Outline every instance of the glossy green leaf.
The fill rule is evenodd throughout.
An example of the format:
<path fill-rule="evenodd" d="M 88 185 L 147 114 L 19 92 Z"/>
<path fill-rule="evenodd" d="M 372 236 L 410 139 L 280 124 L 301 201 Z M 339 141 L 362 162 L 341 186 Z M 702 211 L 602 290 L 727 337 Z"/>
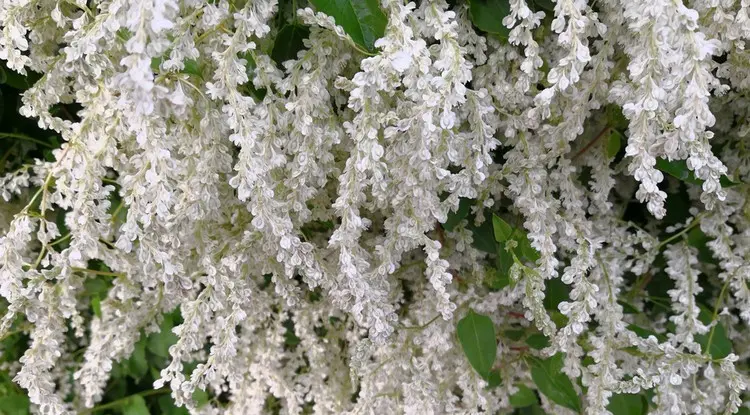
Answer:
<path fill-rule="evenodd" d="M 446 222 L 442 224 L 443 228 L 448 231 L 452 231 L 461 221 L 467 217 L 470 211 L 471 206 L 472 202 L 470 199 L 461 198 L 459 204 L 458 208 L 454 213 L 453 211 L 449 212 Z"/>
<path fill-rule="evenodd" d="M 30 405 L 28 397 L 22 394 L 14 394 L 0 397 L 0 415 L 25 415 L 29 413 Z"/>
<path fill-rule="evenodd" d="M 528 238 L 525 232 L 516 231 L 520 235 L 516 238 L 519 243 L 519 247 L 521 254 L 522 258 L 527 261 L 534 262 L 540 258 L 539 252 L 531 246 L 530 240 Z"/>
<path fill-rule="evenodd" d="M 540 350 L 545 348 L 549 346 L 550 342 L 547 337 L 540 333 L 535 333 L 531 335 L 526 339 L 526 344 L 533 349 Z"/>
<path fill-rule="evenodd" d="M 28 89 L 36 83 L 41 78 L 41 74 L 26 69 L 27 74 L 23 75 L 5 66 L 5 62 L 3 61 L 0 67 L 3 71 L 2 80 L 0 83 L 21 91 Z"/>
<path fill-rule="evenodd" d="M 286 24 L 278 33 L 271 54 L 272 59 L 279 65 L 288 60 L 296 59 L 298 52 L 304 48 L 304 41 L 309 35 L 309 28 L 298 24 Z"/>
<path fill-rule="evenodd" d="M 493 214 L 492 220 L 493 226 L 493 230 L 495 239 L 498 243 L 503 244 L 509 240 L 513 235 L 513 227 L 506 222 L 496 214 Z"/>
<path fill-rule="evenodd" d="M 134 351 L 127 362 L 129 375 L 138 381 L 145 376 L 149 369 L 149 365 L 146 356 L 146 338 L 142 338 L 135 344 Z"/>
<path fill-rule="evenodd" d="M 559 277 L 545 281 L 545 296 L 543 303 L 546 309 L 549 310 L 557 311 L 558 307 L 561 302 L 570 300 L 570 295 L 571 287 L 563 282 L 561 278 Z"/>
<path fill-rule="evenodd" d="M 516 385 L 519 390 L 510 396 L 510 404 L 515 408 L 521 408 L 533 405 L 538 404 L 538 399 L 536 393 L 532 389 L 527 386 L 522 384 Z"/>
<path fill-rule="evenodd" d="M 562 371 L 564 354 L 559 353 L 547 359 L 532 358 L 530 361 L 532 379 L 540 391 L 552 401 L 560 405 L 578 412 L 581 410 L 581 403 L 580 398 L 576 392 L 570 379 Z"/>
<path fill-rule="evenodd" d="M 702 184 L 701 180 L 696 178 L 693 173 L 689 170 L 685 161 L 680 160 L 669 161 L 661 158 L 656 161 L 656 168 L 682 181 L 692 184 Z"/>
<path fill-rule="evenodd" d="M 202 76 L 199 63 L 195 60 L 191 59 L 188 59 L 183 62 L 184 66 L 182 71 L 180 72 L 183 73 L 199 76 Z"/>
<path fill-rule="evenodd" d="M 486 378 L 488 377 L 496 356 L 497 349 L 497 345 L 494 326 L 492 321 L 489 317 L 475 313 L 473 310 L 470 310 L 465 317 L 458 322 L 457 329 L 457 335 L 467 359 L 474 369 L 482 376 Z"/>
<path fill-rule="evenodd" d="M 150 413 L 143 397 L 138 395 L 134 395 L 136 396 L 132 396 L 125 401 L 121 407 L 123 415 L 150 415 Z"/>
<path fill-rule="evenodd" d="M 708 333 L 705 334 L 695 335 L 695 339 L 701 346 L 702 350 L 707 350 L 711 357 L 715 359 L 722 359 L 727 356 L 732 352 L 732 344 L 728 337 L 725 329 L 722 323 L 718 322 L 715 326 L 710 329 Z M 699 319 L 704 324 L 710 324 L 712 317 L 712 313 L 705 308 L 701 308 Z M 709 338 L 711 342 L 709 346 Z"/>
<path fill-rule="evenodd" d="M 470 17 L 474 25 L 482 31 L 496 35 L 503 39 L 507 39 L 511 30 L 502 24 L 502 20 L 510 13 L 510 5 L 509 0 L 470 0 Z"/>
<path fill-rule="evenodd" d="M 519 330 L 514 329 L 510 330 L 505 330 L 502 332 L 502 336 L 513 341 L 518 341 L 522 339 L 524 335 L 524 330 Z"/>
<path fill-rule="evenodd" d="M 201 77 L 202 75 L 199 64 L 196 60 L 191 59 L 187 59 L 183 61 L 183 69 L 178 72 L 182 73 L 196 76 Z M 164 59 L 163 57 L 154 57 L 151 61 L 151 69 L 155 72 L 160 71 L 160 67 Z"/>
<path fill-rule="evenodd" d="M 195 389 L 195 390 L 192 395 L 192 398 L 195 402 L 197 407 L 201 407 L 207 404 L 209 400 L 209 396 L 207 392 L 205 390 L 199 389 Z"/>
<path fill-rule="evenodd" d="M 158 398 L 158 405 L 161 415 L 188 415 L 189 413 L 185 407 L 178 407 L 174 404 L 174 400 L 169 395 L 165 395 Z"/>
<path fill-rule="evenodd" d="M 614 129 L 610 129 L 610 134 L 607 143 L 606 147 L 606 151 L 607 157 L 611 159 L 615 157 L 619 152 L 621 147 L 622 141 L 622 134 L 618 131 Z"/>
<path fill-rule="evenodd" d="M 620 300 L 616 302 L 623 308 L 623 313 L 628 314 L 638 314 L 641 312 L 635 306 L 625 301 Z"/>
<path fill-rule="evenodd" d="M 620 106 L 614 104 L 610 104 L 605 107 L 605 112 L 607 123 L 607 125 L 619 131 L 625 131 L 629 126 L 629 121 L 624 115 Z"/>
<path fill-rule="evenodd" d="M 501 247 L 497 251 L 496 266 L 494 273 L 490 274 L 486 285 L 491 289 L 495 290 L 499 290 L 511 284 L 510 273 L 510 269 L 513 263 L 512 254 Z"/>
<path fill-rule="evenodd" d="M 243 85 L 243 89 L 250 95 L 251 95 L 259 101 L 263 100 L 267 92 L 265 88 L 258 89 L 254 86 L 253 81 L 256 75 L 255 72 L 257 66 L 252 54 L 252 50 L 240 55 L 240 58 L 245 60 L 245 64 L 246 74 L 248 78 L 248 82 Z"/>
<path fill-rule="evenodd" d="M 101 301 L 99 296 L 95 294 L 94 294 L 91 299 L 91 304 L 93 312 L 96 317 L 101 318 L 102 314 L 101 313 Z"/>
<path fill-rule="evenodd" d="M 171 314 L 166 314 L 162 323 L 160 326 L 160 330 L 158 333 L 154 333 L 149 336 L 147 342 L 147 349 L 155 355 L 164 358 L 169 356 L 169 347 L 177 342 L 177 336 L 171 331 L 174 326 L 173 320 Z"/>
<path fill-rule="evenodd" d="M 291 319 L 287 319 L 282 323 L 285 328 L 284 337 L 284 344 L 289 347 L 293 348 L 301 343 L 301 339 L 296 335 L 293 321 Z"/>
<path fill-rule="evenodd" d="M 644 328 L 633 324 L 628 324 L 627 328 L 637 334 L 638 336 L 646 339 L 653 335 L 661 342 L 666 340 L 666 336 L 663 335 L 649 329 Z"/>
<path fill-rule="evenodd" d="M 499 370 L 493 370 L 491 371 L 490 371 L 488 376 L 486 380 L 487 380 L 488 383 L 487 388 L 489 389 L 494 388 L 498 386 L 502 383 L 502 379 Z"/>
<path fill-rule="evenodd" d="M 704 181 L 696 177 L 693 172 L 689 169 L 685 160 L 677 160 L 669 161 L 660 157 L 656 163 L 656 168 L 680 180 L 690 184 L 702 185 Z M 741 184 L 730 180 L 727 176 L 723 175 L 720 179 L 720 184 L 726 188 L 735 186 Z"/>
<path fill-rule="evenodd" d="M 614 394 L 610 399 L 607 409 L 614 415 L 645 415 L 649 409 L 645 398 L 643 395 L 629 394 Z"/>
<path fill-rule="evenodd" d="M 495 214 L 493 214 L 492 224 L 495 241 L 499 243 L 497 250 L 498 255 L 504 255 L 506 250 L 505 245 L 507 241 L 512 240 L 516 241 L 516 248 L 513 249 L 513 253 L 522 261 L 527 262 L 534 262 L 539 259 L 539 254 L 531 245 L 525 231 L 521 228 L 514 228 L 502 218 Z M 509 269 L 509 265 L 502 267 Z M 512 255 L 509 255 L 512 261 Z"/>
<path fill-rule="evenodd" d="M 472 231 L 473 243 L 474 247 L 484 252 L 493 254 L 497 252 L 497 245 L 493 233 L 493 226 L 491 221 L 485 220 L 481 225 L 477 226 L 470 222 L 468 228 Z"/>
<path fill-rule="evenodd" d="M 519 415 L 547 415 L 545 411 L 542 409 L 540 405 L 536 404 L 535 405 L 527 406 L 528 407 L 519 408 L 517 411 Z"/>
<path fill-rule="evenodd" d="M 368 51 L 375 52 L 374 42 L 383 36 L 387 22 L 387 18 L 379 6 L 379 0 L 312 0 L 310 1 L 316 10 L 324 13 L 334 18 L 337 25 L 343 27 L 344 31 L 358 44 Z"/>
<path fill-rule="evenodd" d="M 532 3 L 535 11 L 543 10 L 549 12 L 554 12 L 555 4 L 555 2 L 551 0 L 532 0 L 531 4 Z"/>

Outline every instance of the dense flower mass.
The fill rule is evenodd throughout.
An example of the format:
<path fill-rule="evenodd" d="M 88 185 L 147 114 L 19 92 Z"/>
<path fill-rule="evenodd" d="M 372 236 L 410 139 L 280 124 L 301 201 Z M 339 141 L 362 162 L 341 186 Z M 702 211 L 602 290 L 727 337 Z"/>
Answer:
<path fill-rule="evenodd" d="M 47 142 L 26 141 L 0 163 L 0 340 L 16 335 L 25 340 L 18 359 L 1 366 L 26 393 L 36 413 L 87 414 L 104 401 L 113 373 L 171 318 L 163 365 L 154 370 L 154 389 L 167 388 L 175 404 L 197 414 L 477 414 L 482 413 L 617 414 L 633 403 L 654 414 L 731 414 L 745 409 L 750 347 L 750 0 L 421 0 L 310 0 L 0 0 L 0 56 L 8 73 L 34 80 L 24 93 L 19 111 L 60 140 L 45 156 L 25 157 Z"/>

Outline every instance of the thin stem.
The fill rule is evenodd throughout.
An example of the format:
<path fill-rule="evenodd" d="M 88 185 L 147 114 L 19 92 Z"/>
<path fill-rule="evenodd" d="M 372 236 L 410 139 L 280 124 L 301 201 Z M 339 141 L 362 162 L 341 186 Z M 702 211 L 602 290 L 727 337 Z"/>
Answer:
<path fill-rule="evenodd" d="M 724 297 L 726 293 L 728 286 L 732 278 L 727 278 L 726 282 L 725 282 L 715 303 L 715 304 L 711 321 L 713 322 L 717 320 L 719 311 L 719 308 L 723 302 Z M 706 347 L 703 353 L 705 355 L 711 352 L 710 351 L 716 328 L 718 323 L 713 325 L 710 331 L 706 345 Z"/>
<path fill-rule="evenodd" d="M 605 133 L 609 131 L 611 127 L 610 126 L 606 126 L 597 136 L 579 151 L 572 157 L 573 160 L 585 153 L 587 151 L 602 138 L 605 134 Z"/>
<path fill-rule="evenodd" d="M 401 326 L 400 328 L 408 330 L 421 330 L 429 326 L 441 316 L 439 313 L 438 315 L 434 316 L 431 320 L 424 324 L 419 326 Z"/>
<path fill-rule="evenodd" d="M 55 147 L 45 142 L 29 136 L 24 134 L 16 133 L 12 133 L 0 132 L 0 138 L 15 138 L 28 141 L 49 148 L 55 148 Z"/>
<path fill-rule="evenodd" d="M 671 242 L 681 237 L 698 225 L 700 224 L 700 221 L 705 214 L 699 214 L 694 218 L 692 222 L 679 232 L 660 242 L 656 247 L 656 251 L 658 251 Z"/>
<path fill-rule="evenodd" d="M 113 408 L 121 405 L 133 397 L 138 396 L 145 397 L 149 396 L 162 394 L 171 392 L 171 390 L 167 388 L 163 388 L 159 389 L 154 389 L 145 391 L 130 395 L 114 401 L 104 404 L 96 406 L 87 410 L 82 411 L 81 415 L 89 414 L 103 410 Z"/>
<path fill-rule="evenodd" d="M 594 254 L 599 265 L 602 270 L 605 281 L 607 285 L 609 301 L 613 304 L 615 303 L 614 297 L 608 271 L 602 259 L 598 252 Z"/>
<path fill-rule="evenodd" d="M 50 243 L 48 246 L 51 247 L 61 243 L 71 238 L 71 233 L 67 233 L 67 234 L 56 240 Z"/>
<path fill-rule="evenodd" d="M 2 336 L 0 336 L 0 341 L 3 341 L 8 338 L 16 334 L 23 333 L 31 328 L 31 325 L 27 325 L 12 331 L 10 331 L 6 333 Z"/>
<path fill-rule="evenodd" d="M 124 205 L 124 201 L 121 201 L 121 202 L 117 207 L 113 213 L 111 215 L 111 223 L 115 223 L 117 219 L 117 217 Z"/>
<path fill-rule="evenodd" d="M 85 268 L 73 267 L 72 266 L 72 270 L 76 272 L 90 273 L 91 274 L 104 276 L 123 277 L 126 275 L 123 273 L 110 272 L 94 270 Z"/>

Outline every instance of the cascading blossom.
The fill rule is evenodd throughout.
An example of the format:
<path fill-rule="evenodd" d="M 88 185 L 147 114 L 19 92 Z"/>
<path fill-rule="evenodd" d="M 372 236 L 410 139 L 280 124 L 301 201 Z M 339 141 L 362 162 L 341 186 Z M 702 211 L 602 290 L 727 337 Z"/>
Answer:
<path fill-rule="evenodd" d="M 20 113 L 61 138 L 59 148 L 31 162 L 3 158 L 0 177 L 0 339 L 20 331 L 29 339 L 20 361 L 3 367 L 27 393 L 35 414 L 85 414 L 102 401 L 114 367 L 133 353 L 139 340 L 158 330 L 166 314 L 179 310 L 180 320 L 154 388 L 169 388 L 174 402 L 195 414 L 449 414 L 510 413 L 529 388 L 534 404 L 551 414 L 619 414 L 616 400 L 638 395 L 654 414 L 732 414 L 745 403 L 750 339 L 750 15 L 749 0 L 537 0 L 449 1 L 350 0 L 356 25 L 325 13 L 327 1 L 231 0 L 0 0 L 0 58 L 8 70 L 42 75 L 24 94 Z M 490 374 L 481 372 L 455 326 L 473 312 L 490 318 L 496 348 Z M 534 365 L 555 361 L 555 374 L 573 381 L 552 394 Z M 93 308 L 87 286 L 94 280 L 108 287 Z M 480 14 L 495 10 L 501 28 L 489 33 Z M 212 399 L 198 403 L 195 391 L 204 389 Z M 75 104 L 74 115 L 56 108 Z"/>

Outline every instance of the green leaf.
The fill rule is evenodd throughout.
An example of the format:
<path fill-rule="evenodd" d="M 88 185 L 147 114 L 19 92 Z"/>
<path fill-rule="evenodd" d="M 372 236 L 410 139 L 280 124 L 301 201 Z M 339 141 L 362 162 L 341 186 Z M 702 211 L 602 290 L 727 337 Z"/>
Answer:
<path fill-rule="evenodd" d="M 166 314 L 162 323 L 160 326 L 160 330 L 158 333 L 154 333 L 149 336 L 147 342 L 147 349 L 153 354 L 163 358 L 169 357 L 169 348 L 178 341 L 177 336 L 171 331 L 174 326 L 171 314 Z"/>
<path fill-rule="evenodd" d="M 487 220 L 477 227 L 470 221 L 468 228 L 472 231 L 473 243 L 474 247 L 484 252 L 493 254 L 497 252 L 497 244 L 493 235 L 493 226 L 491 221 Z"/>
<path fill-rule="evenodd" d="M 196 60 L 192 59 L 187 59 L 183 61 L 184 67 L 180 72 L 182 73 L 194 75 L 201 77 L 202 75 L 199 64 Z"/>
<path fill-rule="evenodd" d="M 141 338 L 135 345 L 133 353 L 128 360 L 128 364 L 127 368 L 130 376 L 136 380 L 142 379 L 148 371 L 149 367 L 146 357 L 146 338 Z"/>
<path fill-rule="evenodd" d="M 265 88 L 258 89 L 254 86 L 253 81 L 255 77 L 255 72 L 257 65 L 253 57 L 252 51 L 248 51 L 243 54 L 239 56 L 246 61 L 245 67 L 248 80 L 244 85 L 245 90 L 251 94 L 255 98 L 259 101 L 263 100 L 267 92 Z"/>
<path fill-rule="evenodd" d="M 629 125 L 629 121 L 624 115 L 621 107 L 613 104 L 610 104 L 605 107 L 605 113 L 607 121 L 607 125 L 619 131 L 623 131 L 627 129 Z"/>
<path fill-rule="evenodd" d="M 138 395 L 134 395 L 127 399 L 123 404 L 121 408 L 123 415 L 150 415 L 150 413 L 143 397 Z"/>
<path fill-rule="evenodd" d="M 513 341 L 518 341 L 523 338 L 524 334 L 523 330 L 510 329 L 508 330 L 503 331 L 503 337 L 509 339 Z"/>
<path fill-rule="evenodd" d="M 515 240 L 517 247 L 513 251 L 520 260 L 525 261 L 534 262 L 539 259 L 539 254 L 532 246 L 524 230 L 520 228 L 514 228 L 499 216 L 493 213 L 493 232 L 495 240 L 501 245 L 497 249 L 498 255 L 503 255 L 505 250 L 505 243 L 509 240 Z M 513 262 L 512 255 L 508 254 L 511 261 Z M 510 269 L 510 264 L 503 268 Z"/>
<path fill-rule="evenodd" d="M 544 10 L 550 12 L 554 12 L 555 3 L 551 0 L 534 0 L 532 1 L 534 8 L 534 10 L 538 11 L 540 10 Z"/>
<path fill-rule="evenodd" d="M 489 375 L 487 378 L 488 383 L 487 388 L 490 389 L 494 388 L 498 386 L 502 383 L 502 379 L 500 375 L 499 370 L 494 370 L 489 373 Z"/>
<path fill-rule="evenodd" d="M 295 334 L 295 330 L 293 322 L 291 319 L 287 319 L 282 323 L 285 328 L 284 336 L 285 340 L 284 342 L 286 346 L 288 346 L 292 348 L 298 345 L 302 340 Z"/>
<path fill-rule="evenodd" d="M 749 409 L 746 407 L 740 407 L 738 412 L 734 415 L 750 415 L 750 409 Z"/>
<path fill-rule="evenodd" d="M 627 302 L 620 300 L 616 301 L 623 309 L 623 313 L 628 314 L 639 314 L 640 312 L 635 306 Z"/>
<path fill-rule="evenodd" d="M 446 230 L 450 232 L 469 214 L 472 202 L 470 199 L 462 198 L 461 197 L 457 211 L 453 212 L 454 211 L 449 212 L 446 222 L 441 225 Z"/>
<path fill-rule="evenodd" d="M 288 60 L 296 59 L 298 52 L 304 48 L 304 41 L 309 35 L 309 29 L 304 26 L 296 24 L 286 24 L 278 33 L 271 54 L 272 59 L 279 65 Z"/>
<path fill-rule="evenodd" d="M 520 235 L 516 238 L 519 243 L 519 247 L 522 257 L 527 261 L 534 262 L 540 258 L 538 251 L 532 247 L 530 242 L 525 232 L 516 231 Z"/>
<path fill-rule="evenodd" d="M 484 379 L 488 377 L 496 356 L 497 348 L 494 326 L 492 321 L 489 317 L 475 313 L 472 309 L 468 314 L 458 322 L 457 329 L 457 334 L 465 355 L 472 366 Z"/>
<path fill-rule="evenodd" d="M 692 184 L 702 184 L 702 180 L 696 178 L 693 173 L 688 168 L 685 160 L 678 160 L 670 161 L 660 158 L 656 162 L 656 168 L 684 182 Z"/>
<path fill-rule="evenodd" d="M 677 160 L 669 161 L 660 157 L 656 162 L 656 168 L 680 180 L 690 184 L 702 185 L 704 181 L 696 177 L 693 172 L 689 169 L 685 160 Z M 742 183 L 734 182 L 724 175 L 722 175 L 720 179 L 720 184 L 724 187 L 733 187 Z"/>
<path fill-rule="evenodd" d="M 533 349 L 540 350 L 548 347 L 550 343 L 547 337 L 540 333 L 535 333 L 531 335 L 526 339 L 526 344 Z"/>
<path fill-rule="evenodd" d="M 27 396 L 22 394 L 14 394 L 6 396 L 0 397 L 0 415 L 25 415 L 29 413 L 30 402 Z"/>
<path fill-rule="evenodd" d="M 510 32 L 510 29 L 502 24 L 502 20 L 510 13 L 510 7 L 509 0 L 470 0 L 470 17 L 474 25 L 481 30 L 488 33 L 494 34 L 502 38 L 507 40 Z"/>
<path fill-rule="evenodd" d="M 496 214 L 493 214 L 492 223 L 493 221 L 493 230 L 495 239 L 497 242 L 502 244 L 508 241 L 513 235 L 513 227 L 511 226 Z"/>
<path fill-rule="evenodd" d="M 610 128 L 610 135 L 607 142 L 606 151 L 607 157 L 611 159 L 615 157 L 619 152 L 621 147 L 622 135 L 620 132 L 615 129 Z"/>
<path fill-rule="evenodd" d="M 178 407 L 174 404 L 174 400 L 168 394 L 163 396 L 159 397 L 158 402 L 159 409 L 161 414 L 166 415 L 188 415 L 189 413 L 186 408 L 182 407 Z"/>
<path fill-rule="evenodd" d="M 651 330 L 638 326 L 634 324 L 630 324 L 626 327 L 635 333 L 640 337 L 646 339 L 653 335 L 661 342 L 666 341 L 666 336 L 663 335 Z"/>
<path fill-rule="evenodd" d="M 645 415 L 648 410 L 648 406 L 644 396 L 643 395 L 627 394 L 614 394 L 610 399 L 607 409 L 614 415 Z"/>
<path fill-rule="evenodd" d="M 545 411 L 537 404 L 529 406 L 526 407 L 520 408 L 517 411 L 519 415 L 547 415 Z"/>
<path fill-rule="evenodd" d="M 556 310 L 554 311 L 550 311 L 549 314 L 551 319 L 558 327 L 562 327 L 567 325 L 569 320 L 567 316 Z"/>
<path fill-rule="evenodd" d="M 1 84 L 4 84 L 12 88 L 22 91 L 28 89 L 36 83 L 41 78 L 41 74 L 26 69 L 27 75 L 23 75 L 6 67 L 4 60 L 1 67 L 4 75 Z"/>
<path fill-rule="evenodd" d="M 530 388 L 525 385 L 521 384 L 517 384 L 518 390 L 517 392 L 510 396 L 510 404 L 515 408 L 521 408 L 533 405 L 538 404 L 538 399 L 535 392 Z"/>
<path fill-rule="evenodd" d="M 341 26 L 344 30 L 354 41 L 366 50 L 370 52 L 375 52 L 374 42 L 378 39 L 384 36 L 387 19 L 385 15 L 379 7 L 379 0 L 312 0 L 310 1 L 317 10 L 333 17 L 337 25 Z"/>
<path fill-rule="evenodd" d="M 561 302 L 570 300 L 570 295 L 571 287 L 563 282 L 561 278 L 556 278 L 545 281 L 545 296 L 543 303 L 546 309 L 556 311 L 558 310 L 558 306 Z"/>
<path fill-rule="evenodd" d="M 101 318 L 102 314 L 101 313 L 101 301 L 98 295 L 94 294 L 91 299 L 91 305 L 94 313 L 96 317 Z"/>
<path fill-rule="evenodd" d="M 545 395 L 552 401 L 560 405 L 573 410 L 577 412 L 581 412 L 581 401 L 570 380 L 562 371 L 564 354 L 559 353 L 549 358 L 544 360 L 536 358 L 531 359 L 531 372 L 532 378 L 541 393 Z"/>
<path fill-rule="evenodd" d="M 494 274 L 487 283 L 488 287 L 494 290 L 499 290 L 511 284 L 510 273 L 510 269 L 513 263 L 513 258 L 511 253 L 501 247 L 497 249 L 496 268 Z"/>
<path fill-rule="evenodd" d="M 727 335 L 724 327 L 721 322 L 717 322 L 716 326 L 709 329 L 709 332 L 705 334 L 695 335 L 695 339 L 701 346 L 704 351 L 708 348 L 708 351 L 711 357 L 715 359 L 722 359 L 729 355 L 732 351 L 732 344 Z M 710 324 L 712 317 L 712 313 L 705 308 L 701 307 L 699 319 L 703 324 Z M 711 343 L 709 347 L 708 343 L 709 338 L 711 338 Z M 713 331 L 713 336 L 711 336 L 711 331 Z"/>
<path fill-rule="evenodd" d="M 191 59 L 187 59 L 183 61 L 183 69 L 178 72 L 181 73 L 202 77 L 202 72 L 201 72 L 199 63 L 195 60 Z M 162 57 L 153 57 L 151 60 L 151 67 L 152 71 L 156 72 L 160 72 L 160 66 L 165 59 Z"/>
<path fill-rule="evenodd" d="M 192 395 L 192 398 L 195 402 L 197 407 L 199 408 L 207 404 L 209 400 L 209 396 L 207 392 L 205 390 L 199 389 L 195 389 L 195 390 Z"/>

